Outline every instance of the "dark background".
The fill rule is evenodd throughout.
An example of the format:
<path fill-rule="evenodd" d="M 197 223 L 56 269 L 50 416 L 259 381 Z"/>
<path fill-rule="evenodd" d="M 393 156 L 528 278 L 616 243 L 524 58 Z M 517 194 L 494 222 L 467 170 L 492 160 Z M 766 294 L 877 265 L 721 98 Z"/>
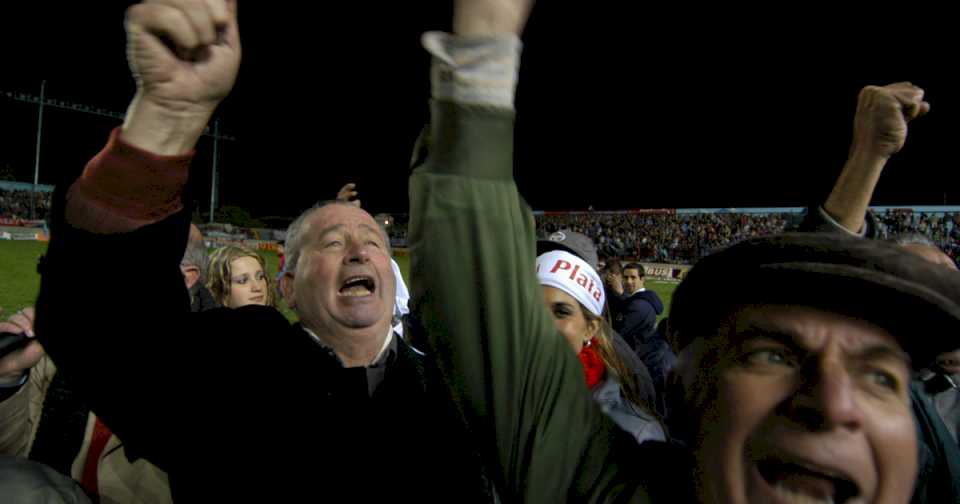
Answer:
<path fill-rule="evenodd" d="M 959 44 L 946 7 L 912 5 L 909 11 L 863 4 L 859 13 L 842 13 L 825 7 L 775 8 L 626 7 L 620 2 L 539 2 L 524 36 L 526 42 L 518 96 L 517 181 L 532 207 L 546 210 L 705 207 L 798 206 L 824 196 L 845 161 L 858 89 L 865 85 L 909 80 L 925 88 L 933 111 L 912 126 L 907 148 L 888 165 L 874 203 L 895 205 L 960 204 L 956 159 L 950 150 L 956 141 L 960 89 L 954 70 Z M 277 3 L 246 1 L 239 5 L 244 58 L 235 91 L 218 110 L 222 131 L 238 139 L 221 144 L 221 204 L 241 206 L 257 216 L 294 215 L 318 199 L 331 198 L 344 182 L 357 181 L 365 206 L 372 211 L 406 212 L 406 181 L 412 144 L 427 118 L 428 59 L 418 43 L 426 29 L 448 29 L 451 8 L 446 1 Z M 1 90 L 37 94 L 44 78 L 47 96 L 123 112 L 135 89 L 125 62 L 123 16 L 127 1 L 37 2 L 27 7 L 0 7 Z M 77 171 L 101 147 L 117 120 L 50 108 L 45 109 L 40 183 L 53 183 Z M 0 169 L 7 165 L 19 180 L 32 181 L 38 107 L 0 97 Z M 198 147 L 194 175 L 200 208 L 209 208 L 211 141 L 205 137 Z"/>

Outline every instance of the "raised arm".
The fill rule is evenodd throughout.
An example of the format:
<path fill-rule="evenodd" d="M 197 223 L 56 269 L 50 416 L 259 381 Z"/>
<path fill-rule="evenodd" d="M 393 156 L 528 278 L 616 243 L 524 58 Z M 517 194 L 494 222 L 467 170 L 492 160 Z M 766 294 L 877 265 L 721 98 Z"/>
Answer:
<path fill-rule="evenodd" d="M 182 386 L 188 374 L 196 379 L 208 367 L 196 349 L 215 338 L 198 338 L 206 330 L 189 318 L 189 298 L 179 267 L 188 235 L 189 216 L 181 200 L 192 150 L 218 103 L 231 89 L 239 66 L 240 50 L 234 0 L 171 0 L 145 2 L 128 8 L 126 24 L 129 62 L 138 87 L 122 127 L 115 130 L 103 151 L 90 161 L 81 176 L 68 188 L 58 188 L 51 226 L 51 240 L 44 265 L 35 321 L 37 337 L 63 373 L 68 373 L 74 386 L 85 393 L 92 408 L 125 443 L 129 451 L 144 455 L 161 465 L 164 450 L 174 449 L 168 441 L 177 438 L 175 412 L 189 407 L 190 388 Z"/>
<path fill-rule="evenodd" d="M 875 188 L 885 165 L 891 156 L 900 151 L 906 142 L 908 123 L 929 111 L 931 105 L 924 101 L 924 90 L 907 82 L 902 82 L 881 87 L 868 85 L 860 92 L 854 124 L 853 137 L 849 157 L 822 209 L 835 223 L 851 233 L 862 233 L 865 224 L 864 219 Z"/>
<path fill-rule="evenodd" d="M 607 463 L 615 432 L 591 400 L 584 383 L 582 366 L 556 331 L 544 304 L 535 272 L 535 227 L 531 212 L 518 194 L 513 178 L 513 97 L 520 47 L 518 36 L 530 7 L 530 1 L 463 1 L 456 4 L 455 36 L 434 33 L 424 36 L 425 47 L 434 55 L 432 71 L 433 95 L 430 153 L 425 163 L 416 169 L 410 180 L 411 219 L 410 225 L 413 314 L 426 334 L 453 396 L 474 431 L 501 496 L 507 502 L 559 502 L 607 498 L 636 490 L 636 485 L 616 484 L 616 463 Z"/>

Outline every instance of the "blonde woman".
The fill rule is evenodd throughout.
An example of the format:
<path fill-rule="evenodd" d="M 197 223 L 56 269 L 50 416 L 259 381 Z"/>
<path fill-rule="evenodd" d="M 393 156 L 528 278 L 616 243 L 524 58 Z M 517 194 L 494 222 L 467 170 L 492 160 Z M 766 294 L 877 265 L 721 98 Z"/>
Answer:
<path fill-rule="evenodd" d="M 216 249 L 211 255 L 208 275 L 207 286 L 214 298 L 224 307 L 233 308 L 254 304 L 259 305 L 275 306 L 274 291 L 271 287 L 264 260 L 256 251 L 242 246 L 229 245 Z"/>

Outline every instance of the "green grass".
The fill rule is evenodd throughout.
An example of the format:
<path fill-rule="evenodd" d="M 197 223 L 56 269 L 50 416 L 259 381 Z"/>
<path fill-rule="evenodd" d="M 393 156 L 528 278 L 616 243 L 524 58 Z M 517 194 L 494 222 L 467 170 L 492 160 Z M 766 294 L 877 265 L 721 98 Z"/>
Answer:
<path fill-rule="evenodd" d="M 0 318 L 5 319 L 7 315 L 23 308 L 34 304 L 39 288 L 40 277 L 37 271 L 37 262 L 39 258 L 46 250 L 47 243 L 32 241 L 12 241 L 0 240 L 0 306 L 4 314 Z"/>
<path fill-rule="evenodd" d="M 0 307 L 8 314 L 25 307 L 33 305 L 39 288 L 39 276 L 36 270 L 37 259 L 46 251 L 46 243 L 31 241 L 0 241 Z M 651 281 L 647 281 L 647 287 L 657 292 L 663 301 L 665 309 L 661 318 L 669 312 L 671 299 L 677 283 Z M 274 252 L 264 251 L 264 255 L 271 278 L 275 278 L 278 270 L 278 257 Z M 406 282 L 409 286 L 409 256 L 402 254 L 395 257 Z M 295 316 L 281 300 L 279 307 L 288 319 L 295 320 Z"/>
<path fill-rule="evenodd" d="M 657 322 L 669 314 L 670 307 L 673 294 L 678 284 L 677 282 L 654 281 L 650 280 L 645 283 L 645 286 L 651 290 L 655 291 L 659 296 L 664 304 L 664 312 L 657 318 Z"/>

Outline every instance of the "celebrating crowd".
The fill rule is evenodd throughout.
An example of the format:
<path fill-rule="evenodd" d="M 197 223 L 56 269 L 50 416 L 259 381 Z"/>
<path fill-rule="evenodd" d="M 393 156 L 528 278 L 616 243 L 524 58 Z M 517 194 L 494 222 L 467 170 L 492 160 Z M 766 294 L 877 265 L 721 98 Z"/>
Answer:
<path fill-rule="evenodd" d="M 182 194 L 195 144 L 217 105 L 230 93 L 241 62 L 235 1 L 226 0 L 157 0 L 134 5 L 127 12 L 128 59 L 138 86 L 126 118 L 76 180 L 57 194 L 36 309 L 16 313 L 0 328 L 27 343 L 0 357 L 0 494 L 14 502 L 78 502 L 275 502 L 306 501 L 752 503 L 944 503 L 960 499 L 960 446 L 956 440 L 960 343 L 960 273 L 934 242 L 881 234 L 901 231 L 866 210 L 886 161 L 907 142 L 907 124 L 930 110 L 922 89 L 907 83 L 866 87 L 860 92 L 849 159 L 828 198 L 807 212 L 797 232 L 783 232 L 784 216 L 675 218 L 651 249 L 696 246 L 700 258 L 677 288 L 666 323 L 654 324 L 664 305 L 644 288 L 642 265 L 600 262 L 598 247 L 635 248 L 659 221 L 562 222 L 537 226 L 513 181 L 514 97 L 530 0 L 456 0 L 451 33 L 428 32 L 422 42 L 433 61 L 429 155 L 411 171 L 408 235 L 411 289 L 407 304 L 384 229 L 348 195 L 308 207 L 287 229 L 283 270 L 275 288 L 255 253 L 236 248 L 218 252 L 204 272 L 191 248 L 199 241 Z M 121 295 L 94 265 L 108 255 L 115 271 L 138 273 L 150 283 L 132 295 Z M 196 309 L 195 287 L 204 275 L 216 308 Z M 272 306 L 274 290 L 299 318 L 292 325 Z M 908 223 L 936 230 L 947 224 Z"/>
<path fill-rule="evenodd" d="M 33 214 L 38 221 L 46 218 L 50 207 L 51 197 L 51 193 L 47 192 L 37 192 L 35 197 L 33 191 L 21 190 L 11 190 L 0 188 L 0 218 L 15 219 L 32 219 Z M 33 212 L 34 203 L 36 206 L 35 215 Z"/>

